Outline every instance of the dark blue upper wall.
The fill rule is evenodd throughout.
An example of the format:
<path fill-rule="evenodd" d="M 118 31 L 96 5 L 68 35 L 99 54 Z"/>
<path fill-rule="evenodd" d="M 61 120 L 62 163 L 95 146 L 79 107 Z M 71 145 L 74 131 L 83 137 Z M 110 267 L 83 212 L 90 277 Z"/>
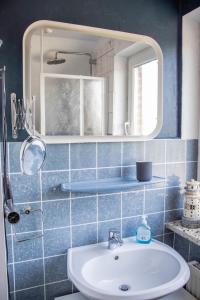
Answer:
<path fill-rule="evenodd" d="M 181 11 L 182 15 L 184 15 L 195 9 L 200 6 L 200 0 L 180 0 L 181 4 L 180 2 L 181 6 Z"/>
<path fill-rule="evenodd" d="M 17 92 L 19 98 L 22 96 L 22 39 L 25 29 L 33 22 L 37 20 L 44 19 L 53 20 L 91 26 L 136 33 L 150 36 L 156 40 L 160 45 L 163 51 L 164 57 L 164 122 L 162 131 L 159 137 L 166 138 L 173 138 L 179 136 L 180 104 L 180 82 L 178 72 L 180 69 L 180 53 L 179 49 L 180 41 L 180 20 L 177 5 L 177 1 L 173 0 L 18 0 L 16 1 L 8 0 L 1 1 L 0 22 L 0 38 L 4 40 L 4 45 L 0 52 L 0 65 L 6 64 L 7 68 L 7 91 L 8 95 L 13 91 Z M 10 120 L 10 113 L 8 113 L 8 120 Z"/>

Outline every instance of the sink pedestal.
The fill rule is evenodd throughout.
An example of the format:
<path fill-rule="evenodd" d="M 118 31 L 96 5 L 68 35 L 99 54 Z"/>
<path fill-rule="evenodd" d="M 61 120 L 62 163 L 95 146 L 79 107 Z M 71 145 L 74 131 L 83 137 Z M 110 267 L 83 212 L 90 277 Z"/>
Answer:
<path fill-rule="evenodd" d="M 178 291 L 170 295 L 160 298 L 160 300 L 162 299 L 163 300 L 196 300 L 196 298 L 195 298 L 191 295 L 184 289 L 183 288 Z M 54 299 L 56 300 L 89 300 L 80 293 L 75 293 L 77 294 L 68 295 L 57 298 Z"/>

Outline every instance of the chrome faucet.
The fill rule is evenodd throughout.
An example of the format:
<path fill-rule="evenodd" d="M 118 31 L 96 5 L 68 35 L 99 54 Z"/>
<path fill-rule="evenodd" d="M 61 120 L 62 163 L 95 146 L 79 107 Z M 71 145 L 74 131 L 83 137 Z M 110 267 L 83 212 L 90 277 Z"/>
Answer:
<path fill-rule="evenodd" d="M 120 236 L 120 231 L 114 229 L 110 229 L 109 232 L 108 245 L 108 249 L 112 250 L 123 245 L 123 241 Z"/>

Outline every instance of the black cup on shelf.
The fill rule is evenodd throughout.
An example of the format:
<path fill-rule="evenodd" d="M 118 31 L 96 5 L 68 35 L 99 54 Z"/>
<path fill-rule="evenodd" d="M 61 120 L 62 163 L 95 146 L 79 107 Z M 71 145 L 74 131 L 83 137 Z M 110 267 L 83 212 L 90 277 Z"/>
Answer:
<path fill-rule="evenodd" d="M 152 177 L 152 162 L 146 161 L 140 161 L 136 162 L 136 176 L 138 181 L 151 181 Z"/>

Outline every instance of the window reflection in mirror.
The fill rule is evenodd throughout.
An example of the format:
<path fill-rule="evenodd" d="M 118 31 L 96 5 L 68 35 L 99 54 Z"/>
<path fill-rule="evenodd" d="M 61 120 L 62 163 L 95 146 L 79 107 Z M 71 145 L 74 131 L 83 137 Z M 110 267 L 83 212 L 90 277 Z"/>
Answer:
<path fill-rule="evenodd" d="M 158 94 L 157 90 L 158 84 L 158 60 L 153 60 L 151 61 L 137 66 L 133 66 L 132 70 L 134 79 L 132 85 L 134 91 L 132 101 L 134 117 L 133 118 L 134 125 L 132 135 L 148 135 L 153 131 L 156 126 L 157 122 L 157 100 Z"/>

